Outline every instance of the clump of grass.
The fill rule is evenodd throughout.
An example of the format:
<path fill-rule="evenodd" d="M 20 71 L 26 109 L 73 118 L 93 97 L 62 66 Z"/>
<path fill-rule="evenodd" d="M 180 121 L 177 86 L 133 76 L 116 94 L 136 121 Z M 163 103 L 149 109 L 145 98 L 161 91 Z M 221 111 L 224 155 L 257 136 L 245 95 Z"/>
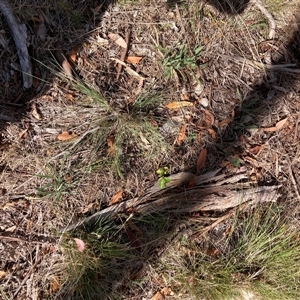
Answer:
<path fill-rule="evenodd" d="M 64 258 L 64 271 L 62 277 L 64 283 L 59 294 L 63 297 L 67 296 L 73 299 L 105 299 L 110 296 L 115 297 L 116 293 L 113 290 L 114 283 L 122 279 L 126 270 L 126 265 L 130 259 L 129 248 L 125 243 L 120 240 L 119 233 L 119 229 L 115 223 L 103 217 L 90 227 L 83 230 L 77 231 L 71 234 L 65 234 L 62 239 L 62 251 Z M 75 243 L 74 238 L 77 238 L 83 241 L 85 246 L 83 251 L 78 250 Z"/>
<path fill-rule="evenodd" d="M 184 44 L 174 51 L 174 49 L 170 50 L 162 48 L 159 49 L 164 53 L 164 58 L 162 62 L 162 66 L 164 71 L 164 73 L 167 77 L 172 78 L 174 70 L 178 72 L 184 77 L 184 70 L 188 70 L 189 72 L 193 72 L 193 70 L 197 65 L 197 61 L 202 52 L 204 47 L 197 45 L 191 50 L 186 44 Z"/>
<path fill-rule="evenodd" d="M 132 103 L 126 103 L 122 106 L 105 99 L 97 87 L 91 85 L 77 78 L 73 79 L 68 78 L 60 72 L 59 77 L 63 80 L 67 80 L 70 85 L 85 96 L 87 100 L 100 110 L 100 114 L 95 115 L 90 125 L 89 134 L 81 141 L 80 147 L 86 141 L 92 146 L 94 155 L 93 160 L 99 160 L 99 154 L 106 158 L 107 163 L 102 164 L 107 166 L 111 164 L 111 170 L 113 170 L 118 177 L 123 177 L 123 173 L 126 172 L 124 164 L 127 158 L 136 158 L 157 159 L 166 153 L 168 146 L 159 131 L 153 116 L 152 111 L 154 110 L 164 102 L 164 98 L 159 94 L 155 94 L 145 91 L 140 93 Z"/>
<path fill-rule="evenodd" d="M 261 210 L 252 211 L 246 215 L 239 215 L 232 225 L 232 230 L 228 237 L 223 241 L 223 248 L 215 245 L 209 245 L 215 250 L 213 255 L 195 243 L 185 240 L 181 241 L 180 249 L 170 251 L 169 255 L 162 260 L 163 264 L 160 267 L 164 275 L 169 274 L 169 280 L 174 289 L 178 289 L 178 293 L 187 293 L 195 299 L 241 299 L 243 292 L 248 291 L 262 299 L 297 299 L 299 292 L 300 273 L 298 269 L 298 265 L 300 258 L 300 241 L 298 232 L 287 222 L 278 209 L 271 207 L 265 213 Z"/>
<path fill-rule="evenodd" d="M 76 186 L 77 182 L 70 179 L 70 175 L 64 169 L 64 160 L 58 170 L 55 166 L 48 165 L 45 170 L 43 174 L 37 174 L 36 176 L 42 179 L 43 183 L 37 190 L 37 194 L 41 199 L 45 200 L 50 198 L 54 203 L 58 203 L 64 195 L 69 194 L 72 189 Z"/>

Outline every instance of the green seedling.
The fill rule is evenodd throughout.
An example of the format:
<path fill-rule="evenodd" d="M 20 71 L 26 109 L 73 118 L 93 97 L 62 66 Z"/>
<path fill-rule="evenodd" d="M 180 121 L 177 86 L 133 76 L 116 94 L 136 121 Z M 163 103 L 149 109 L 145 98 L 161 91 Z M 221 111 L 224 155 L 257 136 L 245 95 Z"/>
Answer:
<path fill-rule="evenodd" d="M 168 167 L 163 167 L 159 169 L 155 172 L 157 173 L 159 178 L 158 180 L 158 184 L 161 189 L 166 187 L 166 184 L 170 182 L 171 180 L 169 176 L 168 175 Z"/>
<path fill-rule="evenodd" d="M 194 69 L 197 65 L 197 60 L 201 53 L 204 47 L 202 46 L 195 46 L 194 49 L 190 50 L 185 44 L 178 49 L 174 51 L 173 49 L 171 50 L 167 50 L 163 48 L 159 48 L 164 54 L 164 59 L 162 64 L 165 70 L 165 74 L 169 77 L 172 77 L 173 71 L 174 70 L 181 72 L 181 70 L 185 68 L 190 69 Z"/>

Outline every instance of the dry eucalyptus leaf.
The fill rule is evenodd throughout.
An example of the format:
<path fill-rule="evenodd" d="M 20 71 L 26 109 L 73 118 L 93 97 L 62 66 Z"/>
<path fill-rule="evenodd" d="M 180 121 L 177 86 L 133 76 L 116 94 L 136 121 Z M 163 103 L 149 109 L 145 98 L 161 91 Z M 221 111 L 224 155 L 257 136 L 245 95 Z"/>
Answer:
<path fill-rule="evenodd" d="M 205 148 L 203 148 L 200 153 L 197 161 L 197 173 L 205 166 L 207 154 L 207 149 Z"/>
<path fill-rule="evenodd" d="M 107 152 L 109 156 L 113 156 L 114 155 L 116 150 L 114 142 L 114 138 L 113 136 L 109 136 L 107 139 Z"/>
<path fill-rule="evenodd" d="M 51 293 L 55 293 L 59 288 L 59 280 L 57 276 L 54 276 L 51 281 L 50 285 L 50 289 Z"/>
<path fill-rule="evenodd" d="M 119 64 L 123 65 L 125 67 L 125 71 L 130 75 L 138 79 L 138 80 L 142 80 L 146 79 L 144 78 L 135 71 L 128 66 L 122 61 L 118 59 L 113 58 L 111 59 L 115 61 Z"/>
<path fill-rule="evenodd" d="M 228 125 L 232 120 L 229 118 L 227 118 L 225 119 L 221 121 L 220 121 L 218 125 L 220 126 L 218 127 L 223 127 Z"/>
<path fill-rule="evenodd" d="M 109 34 L 108 35 L 108 36 L 113 42 L 121 47 L 126 49 L 127 48 L 127 44 L 125 40 L 119 35 L 117 34 L 111 33 Z"/>
<path fill-rule="evenodd" d="M 136 64 L 140 62 L 142 58 L 143 57 L 135 56 L 128 56 L 125 60 L 127 63 Z"/>
<path fill-rule="evenodd" d="M 32 114 L 35 119 L 39 120 L 43 119 L 42 118 L 39 112 L 38 113 L 37 105 L 34 103 L 32 106 Z"/>
<path fill-rule="evenodd" d="M 283 119 L 280 121 L 276 123 L 275 127 L 263 128 L 263 131 L 268 132 L 274 132 L 279 130 L 283 127 L 286 122 L 288 118 L 284 118 L 286 119 Z"/>
<path fill-rule="evenodd" d="M 123 193 L 124 192 L 122 188 L 121 190 L 120 190 L 114 195 L 109 203 L 109 207 L 110 206 L 117 203 L 122 199 Z"/>
<path fill-rule="evenodd" d="M 188 101 L 174 101 L 176 102 L 171 102 L 166 105 L 167 108 L 172 109 L 178 109 L 184 107 L 189 107 L 193 106 L 193 103 Z"/>
<path fill-rule="evenodd" d="M 187 126 L 185 123 L 181 128 L 179 133 L 176 139 L 176 143 L 179 145 L 180 145 L 182 141 L 186 138 L 186 132 Z"/>
<path fill-rule="evenodd" d="M 1 280 L 4 276 L 5 278 L 6 272 L 2 270 L 0 270 L 0 271 L 0 278 Z"/>
<path fill-rule="evenodd" d="M 65 141 L 73 139 L 77 137 L 78 136 L 74 133 L 66 131 L 63 132 L 57 136 L 57 139 L 61 141 Z"/>
<path fill-rule="evenodd" d="M 213 126 L 215 121 L 215 118 L 213 114 L 209 111 L 208 110 L 204 110 L 204 117 L 203 115 L 205 122 L 205 124 L 206 122 L 208 126 Z"/>

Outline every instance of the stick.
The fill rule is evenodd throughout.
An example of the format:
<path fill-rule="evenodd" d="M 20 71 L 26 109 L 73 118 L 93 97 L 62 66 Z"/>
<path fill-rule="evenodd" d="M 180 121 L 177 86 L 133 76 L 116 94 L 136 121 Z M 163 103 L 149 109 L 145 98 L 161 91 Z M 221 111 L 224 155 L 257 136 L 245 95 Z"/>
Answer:
<path fill-rule="evenodd" d="M 273 17 L 266 8 L 265 8 L 260 0 L 250 0 L 250 2 L 260 10 L 262 14 L 264 14 L 267 19 L 268 19 L 269 25 L 269 39 L 274 39 L 275 35 L 276 23 Z"/>
<path fill-rule="evenodd" d="M 191 236 L 194 240 L 196 238 L 198 239 L 204 235 L 215 227 L 222 222 L 230 217 L 235 213 L 237 209 L 243 210 L 249 203 L 244 203 L 243 205 L 235 207 L 232 209 L 226 214 L 219 218 L 214 222 L 205 228 L 200 232 L 198 232 L 194 234 Z"/>
<path fill-rule="evenodd" d="M 127 45 L 126 49 L 125 47 L 124 49 L 121 56 L 120 60 L 123 62 L 124 62 L 126 56 L 129 48 L 129 45 L 131 32 L 129 29 L 126 34 L 125 40 Z M 122 64 L 118 64 L 117 75 L 116 79 L 118 80 L 119 79 L 122 68 Z"/>
<path fill-rule="evenodd" d="M 6 20 L 8 28 L 11 32 L 17 51 L 23 79 L 23 89 L 29 89 L 32 85 L 32 67 L 28 52 L 27 45 L 26 46 L 27 33 L 25 24 L 20 24 L 15 16 L 12 11 L 7 0 L 0 0 L 0 10 Z"/>

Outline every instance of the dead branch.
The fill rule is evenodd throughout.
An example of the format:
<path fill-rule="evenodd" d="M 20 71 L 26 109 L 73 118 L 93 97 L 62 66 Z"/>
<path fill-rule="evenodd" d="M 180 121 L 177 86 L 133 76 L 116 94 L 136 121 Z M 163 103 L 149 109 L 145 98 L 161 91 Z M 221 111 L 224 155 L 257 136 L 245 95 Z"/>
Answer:
<path fill-rule="evenodd" d="M 126 40 L 126 46 L 127 44 L 126 48 L 124 48 L 120 59 L 123 63 L 124 62 L 127 54 L 128 53 L 129 45 L 130 40 L 131 32 L 129 29 L 126 33 L 125 42 Z M 117 72 L 117 76 L 116 79 L 118 80 L 120 76 L 122 69 L 122 64 L 118 64 Z"/>
<path fill-rule="evenodd" d="M 187 190 L 181 186 L 188 183 L 194 176 L 193 174 L 184 172 L 171 176 L 171 185 L 163 189 L 158 189 L 155 185 L 146 192 L 144 197 L 137 197 L 114 205 L 106 208 L 84 219 L 61 230 L 62 232 L 69 231 L 94 222 L 101 217 L 114 216 L 120 213 L 125 213 L 131 211 L 138 214 L 145 215 L 157 212 L 160 213 L 166 211 L 174 213 L 189 213 L 197 211 L 222 211 L 239 206 L 239 205 L 250 201 L 256 204 L 263 202 L 276 202 L 279 197 L 278 190 L 281 186 L 266 186 L 245 188 L 247 184 L 238 185 L 237 182 L 245 178 L 244 174 L 235 175 L 226 179 L 221 180 L 224 185 L 220 185 L 220 175 L 217 175 L 219 169 L 200 176 L 195 177 L 196 186 Z M 212 175 L 209 180 L 206 175 Z"/>
<path fill-rule="evenodd" d="M 23 85 L 24 89 L 29 89 L 32 85 L 32 67 L 28 52 L 27 45 L 27 30 L 25 24 L 20 24 L 19 22 L 13 13 L 7 0 L 0 0 L 0 10 L 4 17 L 6 21 L 8 27 L 13 37 L 14 42 L 17 50 L 18 56 L 23 78 Z"/>
<path fill-rule="evenodd" d="M 227 209 L 235 207 L 243 203 L 251 201 L 260 202 L 274 202 L 278 199 L 279 195 L 277 192 L 279 186 L 266 186 L 251 188 L 243 190 L 235 190 L 238 188 L 234 185 L 227 185 L 225 186 L 220 186 L 204 188 L 194 188 L 177 194 L 177 193 L 163 197 L 155 201 L 137 206 L 134 211 L 143 215 L 156 212 L 162 213 L 161 212 L 166 211 L 176 213 L 189 213 L 197 211 L 223 211 Z"/>

